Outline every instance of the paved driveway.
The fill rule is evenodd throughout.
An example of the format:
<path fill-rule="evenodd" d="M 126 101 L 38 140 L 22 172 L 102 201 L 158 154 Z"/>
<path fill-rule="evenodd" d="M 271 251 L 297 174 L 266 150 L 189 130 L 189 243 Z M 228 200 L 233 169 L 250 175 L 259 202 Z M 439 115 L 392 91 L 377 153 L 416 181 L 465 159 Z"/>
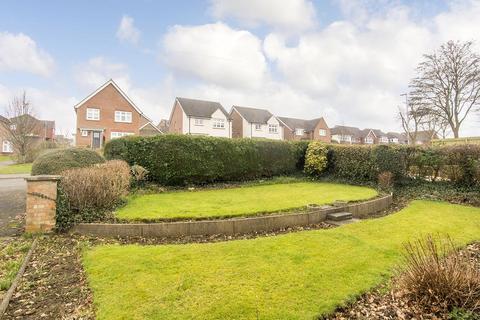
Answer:
<path fill-rule="evenodd" d="M 26 183 L 24 179 L 25 175 L 0 175 L 0 236 L 14 235 L 18 232 L 20 220 L 16 219 L 19 215 L 25 212 L 26 187 Z"/>

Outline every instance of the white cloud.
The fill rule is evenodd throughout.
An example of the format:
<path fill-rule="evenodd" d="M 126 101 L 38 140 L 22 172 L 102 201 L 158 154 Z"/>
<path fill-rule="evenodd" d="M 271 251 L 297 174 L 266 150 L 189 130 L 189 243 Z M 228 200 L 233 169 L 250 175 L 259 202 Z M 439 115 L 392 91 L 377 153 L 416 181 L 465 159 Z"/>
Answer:
<path fill-rule="evenodd" d="M 212 0 L 210 10 L 215 18 L 220 19 L 232 17 L 244 25 L 251 27 L 263 24 L 288 32 L 305 30 L 315 25 L 315 11 L 314 6 L 311 1 L 301 0 L 264 0 L 260 1 L 254 0 Z"/>
<path fill-rule="evenodd" d="M 79 65 L 74 68 L 74 75 L 76 82 L 86 89 L 92 90 L 97 88 L 108 80 L 112 79 L 123 88 L 127 89 L 131 87 L 131 83 L 127 66 L 121 63 L 115 63 L 111 62 L 104 57 L 99 56 L 92 58 L 85 63 Z"/>
<path fill-rule="evenodd" d="M 133 18 L 127 15 L 124 15 L 121 20 L 120 24 L 117 31 L 116 35 L 119 40 L 129 42 L 133 44 L 137 44 L 139 40 L 141 35 L 140 30 L 135 27 Z"/>
<path fill-rule="evenodd" d="M 259 88 L 267 75 L 267 65 L 262 50 L 261 40 L 251 33 L 247 31 L 233 29 L 222 23 L 216 23 L 198 26 L 176 26 L 170 29 L 163 39 L 163 48 L 162 57 L 166 64 L 179 73 L 186 74 L 211 83 L 229 87 Z"/>
<path fill-rule="evenodd" d="M 22 33 L 14 34 L 7 32 L 0 32 L 0 70 L 10 70 L 27 72 L 43 76 L 49 76 L 53 72 L 54 64 L 53 58 L 46 52 L 38 47 L 35 41 L 28 36 Z"/>

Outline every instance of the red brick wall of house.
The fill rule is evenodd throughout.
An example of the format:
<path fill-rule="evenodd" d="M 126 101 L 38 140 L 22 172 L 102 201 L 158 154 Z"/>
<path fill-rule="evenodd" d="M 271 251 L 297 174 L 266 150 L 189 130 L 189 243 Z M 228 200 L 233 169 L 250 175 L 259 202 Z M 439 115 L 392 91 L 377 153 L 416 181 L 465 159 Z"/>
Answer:
<path fill-rule="evenodd" d="M 243 119 L 237 111 L 233 110 L 231 117 L 232 119 L 232 138 L 242 138 L 243 136 Z"/>
<path fill-rule="evenodd" d="M 116 89 L 111 83 L 109 85 L 81 105 L 76 110 L 77 121 L 76 138 L 76 146 L 90 147 L 92 139 L 91 131 L 87 137 L 81 137 L 80 128 L 86 128 L 105 129 L 104 133 L 104 142 L 110 141 L 111 132 L 131 132 L 138 136 L 139 128 L 147 121 Z M 115 122 L 115 111 L 123 111 L 132 112 L 132 123 L 123 123 Z M 86 120 L 86 114 L 87 108 L 96 108 L 100 109 L 100 121 L 90 120 Z"/>
<path fill-rule="evenodd" d="M 177 100 L 174 105 L 173 111 L 171 116 L 169 128 L 169 132 L 172 133 L 182 134 L 183 132 L 183 111 L 181 107 L 178 102 Z"/>
<path fill-rule="evenodd" d="M 317 124 L 313 132 L 313 140 L 318 140 L 323 142 L 330 143 L 331 141 L 331 133 L 329 128 L 326 122 L 322 117 Z M 322 129 L 326 130 L 326 136 L 320 136 L 319 130 Z"/>

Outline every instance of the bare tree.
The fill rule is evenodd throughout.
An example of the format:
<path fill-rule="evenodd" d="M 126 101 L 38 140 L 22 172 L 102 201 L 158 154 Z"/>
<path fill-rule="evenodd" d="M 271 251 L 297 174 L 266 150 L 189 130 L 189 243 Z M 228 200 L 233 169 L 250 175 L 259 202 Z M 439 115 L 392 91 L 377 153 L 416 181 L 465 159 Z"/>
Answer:
<path fill-rule="evenodd" d="M 398 118 L 401 121 L 403 129 L 406 135 L 407 135 L 408 143 L 412 145 L 415 145 L 417 141 L 417 136 L 419 131 L 424 130 L 425 124 L 431 111 L 420 104 L 416 104 L 410 99 L 406 99 L 406 110 L 402 110 L 402 107 L 399 107 Z"/>
<path fill-rule="evenodd" d="M 410 96 L 414 104 L 421 106 L 422 109 L 430 110 L 432 116 L 443 121 L 438 122 L 447 123 L 453 133 L 456 139 L 459 135 L 459 130 L 463 122 L 472 111 L 478 110 L 480 103 L 480 56 L 472 50 L 472 42 L 458 42 L 450 41 L 440 46 L 440 49 L 431 54 L 424 55 L 424 61 L 420 63 L 417 69 L 417 75 L 410 84 L 411 90 Z"/>
<path fill-rule="evenodd" d="M 21 163 L 25 162 L 29 154 L 34 148 L 38 140 L 35 138 L 40 128 L 39 121 L 33 116 L 34 112 L 33 107 L 26 97 L 26 92 L 23 92 L 22 97 L 14 97 L 6 109 L 6 115 L 9 121 L 5 126 L 9 140 L 17 157 L 17 161 Z"/>

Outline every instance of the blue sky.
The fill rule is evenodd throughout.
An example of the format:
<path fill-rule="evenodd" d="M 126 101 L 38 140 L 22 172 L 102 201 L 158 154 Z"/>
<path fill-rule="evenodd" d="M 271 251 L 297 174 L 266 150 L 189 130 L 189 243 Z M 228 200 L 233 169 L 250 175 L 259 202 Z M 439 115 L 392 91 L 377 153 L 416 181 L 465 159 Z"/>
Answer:
<path fill-rule="evenodd" d="M 1 0 L 0 5 L 0 110 L 15 95 L 25 89 L 34 103 L 39 117 L 55 119 L 60 132 L 73 132 L 75 116 L 72 106 L 112 76 L 155 122 L 168 116 L 174 96 L 186 96 L 220 101 L 228 110 L 232 104 L 262 107 L 283 116 L 308 117 L 325 116 L 330 125 L 340 124 L 378 128 L 389 131 L 400 129 L 395 115 L 402 100 L 399 95 L 408 89 L 408 82 L 422 54 L 431 51 L 444 41 L 451 39 L 476 39 L 480 25 L 476 22 L 480 9 L 479 1 L 440 1 L 332 0 L 323 1 L 293 0 L 277 1 L 271 0 L 147 1 L 19 1 Z M 466 126 L 465 134 L 480 134 L 473 118 Z"/>

